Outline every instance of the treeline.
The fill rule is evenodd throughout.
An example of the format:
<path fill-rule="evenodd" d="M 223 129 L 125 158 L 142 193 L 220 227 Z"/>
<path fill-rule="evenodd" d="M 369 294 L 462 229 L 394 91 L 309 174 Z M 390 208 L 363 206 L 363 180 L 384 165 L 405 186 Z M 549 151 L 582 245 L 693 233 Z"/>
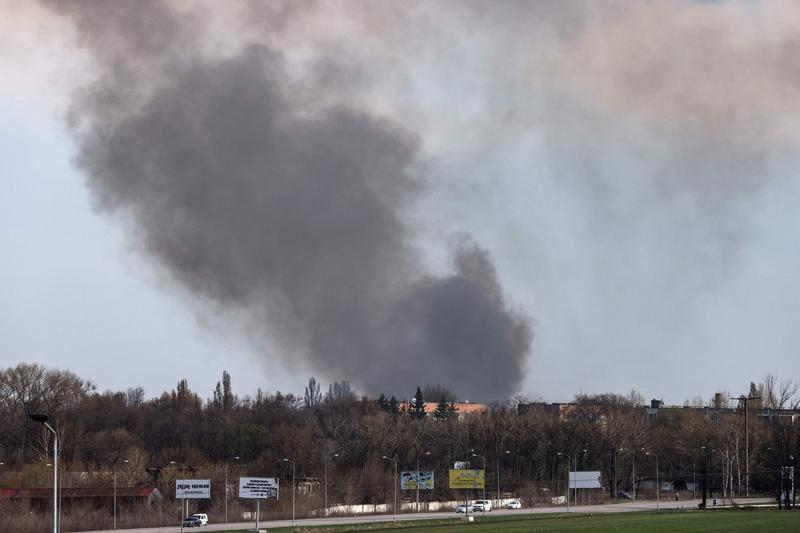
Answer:
<path fill-rule="evenodd" d="M 705 409 L 686 408 L 646 410 L 639 394 L 578 396 L 574 404 L 557 411 L 545 405 L 532 404 L 519 410 L 520 400 L 492 404 L 485 413 L 463 414 L 456 411 L 454 395 L 442 387 L 417 388 L 409 408 L 394 398 L 359 398 L 344 381 L 331 385 L 325 393 L 313 377 L 303 395 L 259 392 L 253 397 L 236 395 L 227 372 L 207 400 L 191 390 L 186 380 L 156 398 L 146 399 L 140 387 L 118 392 L 100 392 L 89 382 L 68 371 L 23 364 L 0 371 L 0 459 L 0 487 L 45 487 L 49 484 L 47 434 L 25 414 L 46 411 L 61 435 L 61 460 L 66 485 L 110 486 L 112 470 L 117 470 L 120 485 L 158 485 L 169 499 L 175 487 L 172 481 L 190 469 L 196 477 L 210 477 L 221 485 L 227 467 L 229 475 L 263 475 L 287 479 L 291 473 L 285 458 L 295 460 L 297 479 L 309 481 L 315 506 L 321 507 L 321 485 L 327 471 L 329 504 L 385 503 L 393 492 L 392 464 L 383 457 L 396 458 L 400 470 L 436 470 L 436 489 L 422 498 L 447 500 L 455 498 L 442 481 L 455 461 L 469 460 L 476 468 L 486 464 L 488 493 L 494 495 L 500 482 L 500 492 L 533 499 L 564 494 L 568 459 L 573 470 L 601 470 L 607 495 L 612 497 L 615 468 L 619 491 L 633 491 L 634 473 L 639 493 L 646 492 L 657 472 L 653 457 L 658 456 L 660 478 L 674 483 L 676 489 L 685 490 L 695 481 L 707 481 L 709 490 L 722 490 L 722 480 L 737 493 L 744 493 L 746 467 L 744 418 L 739 411 L 718 416 Z M 800 450 L 800 424 L 787 417 L 764 424 L 759 414 L 770 396 L 780 397 L 781 384 L 770 378 L 746 391 L 766 399 L 750 403 L 750 484 L 755 492 L 770 493 L 777 489 L 779 467 L 791 465 Z M 436 416 L 428 416 L 418 408 L 426 399 L 438 403 Z M 784 388 L 784 407 L 793 403 L 792 383 Z M 222 490 L 217 490 L 214 505 L 218 505 Z"/>

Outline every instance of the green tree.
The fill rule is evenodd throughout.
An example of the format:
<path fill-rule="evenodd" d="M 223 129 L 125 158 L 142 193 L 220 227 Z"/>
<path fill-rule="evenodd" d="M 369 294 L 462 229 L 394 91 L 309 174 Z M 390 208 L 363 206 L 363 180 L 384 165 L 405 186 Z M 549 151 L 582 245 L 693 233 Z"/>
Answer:
<path fill-rule="evenodd" d="M 414 398 L 414 404 L 412 412 L 412 417 L 418 419 L 423 419 L 426 413 L 425 410 L 425 404 L 422 392 L 420 387 L 418 385 Z"/>

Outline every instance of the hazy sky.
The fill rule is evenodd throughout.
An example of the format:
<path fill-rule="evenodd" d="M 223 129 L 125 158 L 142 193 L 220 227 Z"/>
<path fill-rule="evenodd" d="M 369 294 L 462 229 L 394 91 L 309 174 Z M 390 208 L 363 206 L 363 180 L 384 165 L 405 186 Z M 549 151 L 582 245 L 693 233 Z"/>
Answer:
<path fill-rule="evenodd" d="M 602 11 L 580 2 L 422 2 L 400 9 L 396 3 L 308 2 L 281 14 L 258 12 L 243 18 L 243 4 L 208 15 L 199 39 L 208 57 L 232 55 L 252 40 L 281 52 L 301 94 L 311 72 L 314 87 L 331 87 L 321 95 L 309 90 L 310 107 L 345 104 L 395 121 L 420 139 L 416 166 L 425 188 L 403 212 L 427 269 L 445 275 L 454 241 L 465 232 L 492 257 L 505 300 L 529 316 L 535 333 L 520 394 L 549 401 L 568 400 L 577 392 L 637 391 L 671 402 L 724 389 L 737 393 L 768 372 L 800 378 L 799 340 L 800 182 L 795 176 L 798 159 L 800 12 L 793 2 L 608 2 Z M 0 176 L 0 242 L 5 260 L 0 263 L 0 367 L 23 361 L 70 369 L 106 390 L 142 386 L 153 396 L 186 376 L 192 388 L 207 397 L 224 369 L 231 372 L 236 393 L 253 394 L 256 388 L 300 392 L 309 376 L 358 382 L 359 376 L 329 374 L 319 360 L 302 364 L 249 322 L 177 285 L 137 244 L 137 231 L 118 214 L 99 212 L 84 172 L 73 165 L 79 147 L 64 121 L 76 90 L 91 82 L 98 72 L 67 21 L 34 4 L 2 0 L 0 4 Z"/>

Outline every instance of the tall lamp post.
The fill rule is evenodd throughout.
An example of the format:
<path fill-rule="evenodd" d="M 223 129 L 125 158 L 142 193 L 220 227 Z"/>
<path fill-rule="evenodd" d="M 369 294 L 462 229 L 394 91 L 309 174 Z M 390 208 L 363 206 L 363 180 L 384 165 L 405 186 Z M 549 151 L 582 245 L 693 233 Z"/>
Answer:
<path fill-rule="evenodd" d="M 483 490 L 483 494 L 482 499 L 486 502 L 486 457 L 483 455 L 471 452 L 472 457 L 480 457 L 483 462 L 484 481 Z M 483 511 L 485 514 L 485 502 L 482 506 Z"/>
<path fill-rule="evenodd" d="M 228 460 L 226 456 L 225 467 L 225 497 L 224 501 L 225 511 L 225 523 L 228 523 L 228 494 L 229 490 L 228 481 Z M 234 461 L 237 461 L 241 458 L 238 456 L 233 456 Z"/>
<path fill-rule="evenodd" d="M 564 456 L 567 460 L 567 473 L 566 496 L 566 512 L 569 513 L 570 507 L 570 473 L 571 475 L 570 468 L 570 455 L 566 452 L 558 452 L 556 456 Z"/>
<path fill-rule="evenodd" d="M 577 477 L 578 459 L 578 452 L 575 453 L 575 459 L 574 463 L 576 476 L 575 476 L 574 499 L 574 503 L 577 508 L 578 505 L 577 499 L 578 481 Z M 583 449 L 582 452 L 585 457 L 588 453 L 588 449 Z"/>
<path fill-rule="evenodd" d="M 637 498 L 636 467 L 636 460 L 635 462 L 636 454 L 635 448 L 632 452 L 632 479 L 633 483 L 632 488 L 634 502 Z"/>
<path fill-rule="evenodd" d="M 420 474 L 419 457 L 418 453 L 416 460 L 416 474 L 417 478 L 416 483 L 416 512 L 419 513 L 419 486 L 421 477 Z M 426 451 L 423 455 L 430 456 L 430 451 Z"/>
<path fill-rule="evenodd" d="M 292 524 L 294 527 L 296 523 L 295 520 L 295 468 L 296 464 L 294 460 L 288 458 L 284 458 L 283 461 L 291 464 L 292 470 Z"/>
<path fill-rule="evenodd" d="M 657 510 L 659 509 L 660 495 L 659 471 L 658 460 L 658 454 L 650 452 L 645 452 L 646 457 L 651 455 L 655 457 L 656 461 L 656 490 L 657 506 Z"/>
<path fill-rule="evenodd" d="M 497 475 L 497 507 L 499 508 L 501 504 L 501 497 L 500 488 L 501 490 L 500 477 L 501 473 L 500 466 L 500 454 L 498 451 L 497 456 L 497 471 L 496 469 Z M 503 453 L 507 455 L 510 454 L 510 450 L 505 450 Z"/>
<path fill-rule="evenodd" d="M 721 477 L 722 483 L 722 504 L 724 507 L 725 499 L 725 484 L 724 486 L 725 481 L 724 470 L 725 468 L 724 463 L 724 459 L 721 451 L 716 449 L 711 449 L 711 467 L 713 472 L 714 464 L 714 454 L 717 453 L 721 456 L 722 467 L 723 473 Z M 712 474 L 712 496 L 713 494 L 713 489 L 715 485 L 715 481 L 713 480 L 714 474 Z"/>
<path fill-rule="evenodd" d="M 114 461 L 112 466 L 113 472 L 113 529 L 117 529 L 117 474 L 116 465 L 118 457 Z M 124 464 L 128 464 L 130 460 L 124 459 L 123 462 Z"/>
<path fill-rule="evenodd" d="M 182 498 L 181 507 L 181 521 L 183 521 L 188 513 L 188 506 L 186 500 L 186 498 Z M 185 473 L 186 465 L 172 460 L 170 464 L 181 468 L 181 474 L 184 479 L 185 477 Z"/>
<path fill-rule="evenodd" d="M 326 452 L 324 463 L 324 498 L 325 516 L 328 516 L 329 511 L 328 510 L 328 462 L 331 457 L 335 459 L 339 457 L 339 453 L 335 453 L 329 456 Z"/>
<path fill-rule="evenodd" d="M 52 433 L 54 437 L 53 454 L 54 479 L 53 498 L 53 533 L 58 533 L 59 512 L 58 499 L 58 433 L 48 422 L 48 416 L 43 414 L 29 414 L 29 417 L 33 420 L 40 423 Z"/>
<path fill-rule="evenodd" d="M 619 448 L 614 450 L 614 500 L 618 499 L 618 485 L 617 464 L 617 454 L 625 451 L 621 448 Z"/>
<path fill-rule="evenodd" d="M 394 467 L 394 496 L 393 517 L 393 521 L 397 521 L 397 471 L 398 467 L 397 462 L 397 458 L 395 457 L 390 458 L 386 456 L 383 456 L 383 460 L 392 462 Z"/>

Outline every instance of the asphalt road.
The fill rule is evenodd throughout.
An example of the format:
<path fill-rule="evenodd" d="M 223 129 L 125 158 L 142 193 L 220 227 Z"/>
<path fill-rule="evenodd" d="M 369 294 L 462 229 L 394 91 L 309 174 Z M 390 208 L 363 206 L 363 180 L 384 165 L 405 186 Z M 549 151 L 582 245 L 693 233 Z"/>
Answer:
<path fill-rule="evenodd" d="M 638 501 L 612 504 L 571 506 L 570 512 L 587 513 L 614 513 L 656 510 L 656 501 Z M 296 526 L 305 526 L 337 525 L 393 521 L 391 513 L 381 515 L 367 515 L 347 517 L 337 517 L 306 519 L 297 519 Z M 553 514 L 566 512 L 566 507 L 540 507 L 516 510 L 499 509 L 486 514 L 494 516 L 529 514 Z M 200 528 L 184 528 L 184 532 L 197 531 L 223 531 L 249 529 L 254 528 L 254 521 L 223 524 L 213 524 Z M 401 514 L 397 516 L 397 521 L 452 518 L 465 516 L 452 512 L 433 512 Z M 181 527 L 171 526 L 167 527 L 124 529 L 97 531 L 85 533 L 178 533 Z M 696 508 L 700 500 L 662 501 L 659 505 L 659 509 Z M 280 527 L 288 527 L 292 525 L 291 520 L 268 521 L 258 523 L 260 528 L 270 529 Z M 773 500 L 766 498 L 736 499 L 736 503 L 742 505 L 772 504 Z M 481 513 L 471 513 L 480 516 Z"/>

